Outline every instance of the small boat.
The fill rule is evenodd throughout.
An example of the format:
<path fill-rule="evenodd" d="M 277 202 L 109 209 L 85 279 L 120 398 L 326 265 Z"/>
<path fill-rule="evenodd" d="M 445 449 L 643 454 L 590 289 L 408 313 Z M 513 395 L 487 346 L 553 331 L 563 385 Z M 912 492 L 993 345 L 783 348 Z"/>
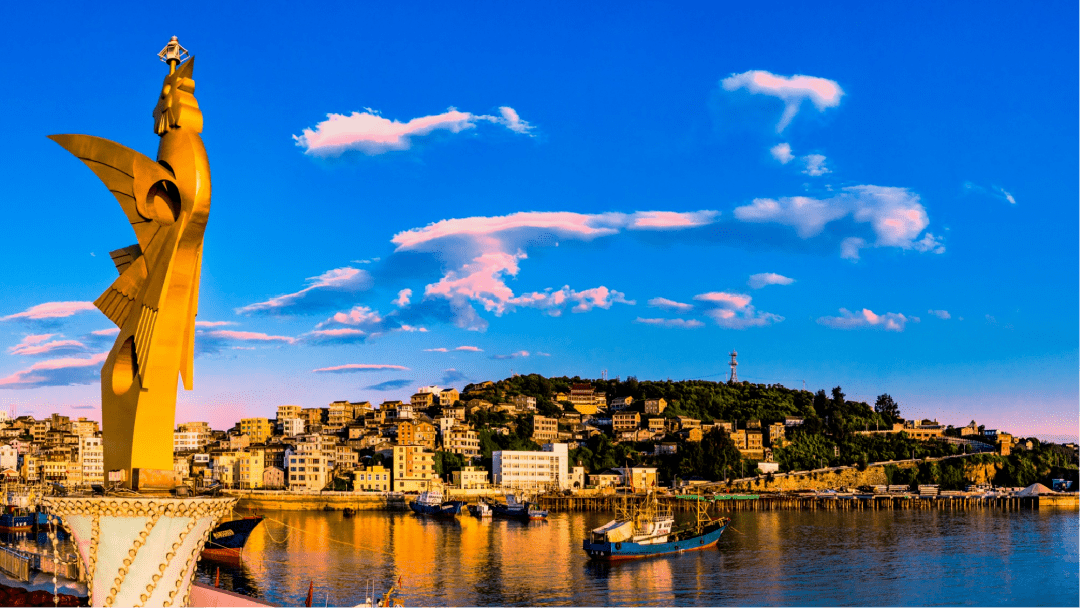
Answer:
<path fill-rule="evenodd" d="M 470 513 L 475 516 L 481 518 L 490 517 L 494 514 L 491 507 L 486 501 L 480 501 L 475 504 L 469 506 Z"/>
<path fill-rule="evenodd" d="M 456 500 L 448 501 L 444 500 L 444 496 L 440 490 L 427 490 L 419 495 L 415 501 L 408 503 L 414 513 L 425 515 L 454 516 L 460 514 L 461 509 L 465 502 Z"/>
<path fill-rule="evenodd" d="M 624 505 L 616 511 L 616 519 L 592 531 L 587 539 L 583 541 L 583 549 L 592 560 L 612 561 L 664 555 L 707 548 L 715 545 L 730 522 L 728 518 L 711 519 L 707 513 L 708 503 L 701 501 L 697 504 L 697 524 L 680 529 L 673 528 L 675 519 L 669 507 L 659 505 L 654 494 L 650 494 L 639 505 Z"/>
<path fill-rule="evenodd" d="M 28 508 L 24 507 L 13 507 L 9 506 L 4 508 L 3 513 L 0 513 L 0 532 L 28 532 L 32 530 L 36 520 L 36 514 Z"/>
<path fill-rule="evenodd" d="M 537 520 L 543 520 L 547 518 L 548 514 L 547 510 L 541 510 L 531 503 L 527 501 L 522 502 L 517 497 L 512 494 L 506 494 L 506 504 L 495 503 L 491 505 L 493 512 L 497 516 L 524 521 Z"/>
<path fill-rule="evenodd" d="M 345 507 L 342 511 L 343 517 L 353 517 L 356 513 L 356 509 L 352 507 Z"/>
<path fill-rule="evenodd" d="M 215 527 L 211 532 L 202 553 L 203 557 L 232 558 L 240 557 L 248 538 L 257 525 L 263 521 L 263 516 L 257 515 L 224 522 Z"/>

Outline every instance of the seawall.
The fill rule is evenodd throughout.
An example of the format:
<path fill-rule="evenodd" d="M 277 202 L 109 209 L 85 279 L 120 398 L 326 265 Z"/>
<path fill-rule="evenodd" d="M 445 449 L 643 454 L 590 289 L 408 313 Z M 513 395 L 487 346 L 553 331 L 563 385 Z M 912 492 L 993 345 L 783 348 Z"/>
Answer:
<path fill-rule="evenodd" d="M 415 495 L 404 495 L 400 493 L 350 492 L 297 492 L 256 490 L 252 491 L 226 490 L 225 494 L 240 497 L 236 509 L 251 511 L 263 511 L 267 510 L 290 511 L 341 510 L 347 508 L 362 510 L 399 511 L 408 509 L 408 503 L 415 499 Z M 471 489 L 465 490 L 444 488 L 447 499 L 471 501 L 480 496 L 493 498 L 502 496 L 504 492 L 500 490 L 486 489 Z"/>

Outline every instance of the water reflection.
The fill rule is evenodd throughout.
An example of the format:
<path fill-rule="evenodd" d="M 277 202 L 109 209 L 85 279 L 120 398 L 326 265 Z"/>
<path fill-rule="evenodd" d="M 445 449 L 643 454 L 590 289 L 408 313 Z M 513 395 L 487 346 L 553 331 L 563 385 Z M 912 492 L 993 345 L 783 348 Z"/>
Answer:
<path fill-rule="evenodd" d="M 610 515 L 594 513 L 553 514 L 547 522 L 480 520 L 465 514 L 456 520 L 420 517 L 410 513 L 360 512 L 353 518 L 321 512 L 271 512 L 250 538 L 241 563 L 205 560 L 199 564 L 198 579 L 212 584 L 219 568 L 222 586 L 287 606 L 304 602 L 310 580 L 315 585 L 315 604 L 356 605 L 365 599 L 372 583 L 379 595 L 400 578 L 405 605 L 706 605 L 729 604 L 784 605 L 1072 604 L 1077 594 L 1077 517 L 1071 512 L 945 512 L 939 511 L 734 513 L 732 525 L 715 548 L 658 558 L 609 564 L 589 562 L 580 545 L 588 530 L 609 521 Z"/>

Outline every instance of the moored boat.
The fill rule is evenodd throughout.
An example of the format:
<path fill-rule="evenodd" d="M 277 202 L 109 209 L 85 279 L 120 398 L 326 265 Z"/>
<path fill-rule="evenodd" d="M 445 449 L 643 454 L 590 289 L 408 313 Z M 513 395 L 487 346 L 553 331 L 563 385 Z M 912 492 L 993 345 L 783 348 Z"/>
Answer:
<path fill-rule="evenodd" d="M 524 521 L 537 520 L 543 520 L 547 518 L 549 512 L 540 509 L 528 501 L 522 501 L 512 494 L 506 494 L 506 505 L 495 502 L 491 506 L 493 513 L 497 516 Z"/>
<path fill-rule="evenodd" d="M 203 557 L 217 557 L 232 558 L 239 557 L 251 533 L 263 520 L 263 516 L 256 515 L 227 521 L 220 524 L 212 530 L 202 553 Z"/>
<path fill-rule="evenodd" d="M 654 495 L 650 494 L 640 505 L 625 505 L 617 511 L 615 519 L 601 527 L 594 529 L 583 543 L 583 548 L 592 560 L 611 561 L 657 556 L 708 548 L 715 545 L 730 522 L 728 518 L 711 519 L 707 514 L 707 505 L 703 501 L 697 505 L 697 522 L 693 525 L 679 529 L 674 528 L 675 519 L 669 507 L 659 505 Z"/>
<path fill-rule="evenodd" d="M 475 516 L 480 518 L 491 517 L 493 513 L 491 506 L 486 502 L 481 500 L 474 504 L 469 506 L 470 513 Z"/>
<path fill-rule="evenodd" d="M 423 515 L 454 516 L 460 514 L 464 501 L 451 500 L 449 501 L 445 500 L 441 491 L 437 490 L 427 490 L 419 495 L 415 501 L 409 503 L 410 508 L 415 513 Z"/>

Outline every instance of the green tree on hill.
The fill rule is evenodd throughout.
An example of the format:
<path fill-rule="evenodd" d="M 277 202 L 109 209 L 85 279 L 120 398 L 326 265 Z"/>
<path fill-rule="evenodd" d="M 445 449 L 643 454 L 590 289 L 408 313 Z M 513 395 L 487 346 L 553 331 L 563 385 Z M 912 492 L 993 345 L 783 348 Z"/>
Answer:
<path fill-rule="evenodd" d="M 878 396 L 873 410 L 884 417 L 891 423 L 901 420 L 899 406 L 888 393 L 886 393 Z"/>

